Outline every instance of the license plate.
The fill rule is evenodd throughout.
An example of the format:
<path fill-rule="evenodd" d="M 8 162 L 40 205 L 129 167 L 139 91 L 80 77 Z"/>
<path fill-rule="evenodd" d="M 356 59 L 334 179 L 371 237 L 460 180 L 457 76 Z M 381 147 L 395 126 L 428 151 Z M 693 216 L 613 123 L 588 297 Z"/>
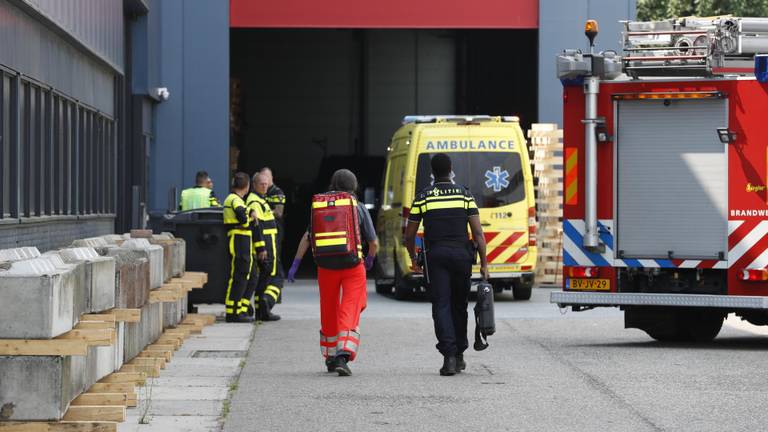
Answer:
<path fill-rule="evenodd" d="M 569 279 L 568 288 L 572 290 L 583 290 L 606 291 L 610 291 L 610 279 Z"/>

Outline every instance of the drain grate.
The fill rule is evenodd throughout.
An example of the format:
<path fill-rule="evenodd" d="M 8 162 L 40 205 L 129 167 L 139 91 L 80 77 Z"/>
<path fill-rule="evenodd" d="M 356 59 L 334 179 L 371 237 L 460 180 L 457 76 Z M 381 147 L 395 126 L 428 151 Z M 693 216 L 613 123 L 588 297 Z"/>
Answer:
<path fill-rule="evenodd" d="M 191 357 L 196 358 L 245 358 L 247 355 L 247 351 L 239 350 L 198 350 L 194 351 Z"/>

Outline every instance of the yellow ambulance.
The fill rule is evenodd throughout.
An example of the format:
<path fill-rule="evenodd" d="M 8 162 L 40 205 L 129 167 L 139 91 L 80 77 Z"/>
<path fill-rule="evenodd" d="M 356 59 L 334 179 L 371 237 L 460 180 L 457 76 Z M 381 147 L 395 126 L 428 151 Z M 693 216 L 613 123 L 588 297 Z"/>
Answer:
<path fill-rule="evenodd" d="M 433 184 L 430 161 L 435 153 L 446 153 L 451 157 L 453 165 L 453 181 L 469 188 L 479 208 L 481 221 L 488 245 L 487 251 L 491 281 L 497 293 L 510 288 L 517 299 L 530 299 L 537 257 L 535 207 L 532 176 L 526 142 L 517 117 L 465 116 L 437 116 L 407 116 L 393 137 L 388 150 L 386 171 L 383 183 L 381 205 L 376 220 L 381 246 L 377 261 L 376 291 L 383 294 L 393 293 L 397 299 L 405 299 L 418 292 L 426 292 L 422 275 L 411 272 L 411 261 L 404 245 L 404 229 L 415 192 Z M 473 279 L 480 279 L 479 266 L 473 268 Z M 416 247 L 423 245 L 421 228 Z"/>

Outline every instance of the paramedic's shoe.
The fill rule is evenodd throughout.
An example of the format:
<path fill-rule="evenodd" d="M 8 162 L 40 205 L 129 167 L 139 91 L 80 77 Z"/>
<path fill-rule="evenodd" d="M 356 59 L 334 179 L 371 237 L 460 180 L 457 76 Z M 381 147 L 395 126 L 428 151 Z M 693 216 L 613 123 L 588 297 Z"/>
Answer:
<path fill-rule="evenodd" d="M 464 360 L 463 354 L 458 354 L 457 357 L 457 373 L 461 373 L 460 372 L 465 370 L 466 368 L 466 363 Z"/>
<path fill-rule="evenodd" d="M 444 362 L 443 366 L 440 370 L 440 376 L 454 376 L 457 372 L 457 360 L 456 356 L 452 355 L 445 355 L 444 358 Z"/>
<path fill-rule="evenodd" d="M 330 372 L 335 372 L 335 359 L 334 357 L 330 357 L 325 360 L 325 364 L 327 369 L 327 372 L 332 373 Z"/>
<path fill-rule="evenodd" d="M 334 363 L 334 368 L 336 372 L 337 372 L 339 376 L 351 376 L 352 372 L 348 365 L 348 360 L 347 356 L 343 355 L 335 356 Z"/>

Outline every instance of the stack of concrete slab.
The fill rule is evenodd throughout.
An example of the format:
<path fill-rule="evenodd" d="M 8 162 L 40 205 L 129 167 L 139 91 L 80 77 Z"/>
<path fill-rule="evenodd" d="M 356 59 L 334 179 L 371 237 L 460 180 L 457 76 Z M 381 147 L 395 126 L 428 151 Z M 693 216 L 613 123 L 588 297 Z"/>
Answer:
<path fill-rule="evenodd" d="M 170 260 L 163 263 L 168 266 L 168 271 L 166 271 L 166 282 L 173 277 L 181 277 L 184 275 L 186 258 L 186 242 L 182 239 L 174 237 L 172 233 L 163 233 L 153 235 L 150 241 L 153 244 L 163 245 L 164 249 L 167 245 L 170 250 Z"/>
<path fill-rule="evenodd" d="M 143 255 L 149 260 L 150 289 L 160 288 L 162 285 L 164 280 L 163 249 L 161 246 L 150 244 L 148 240 L 143 238 L 141 239 L 129 239 L 123 242 L 120 248 L 139 252 L 145 254 Z"/>
<path fill-rule="evenodd" d="M 91 247 L 76 247 L 74 248 L 66 248 L 55 252 L 64 262 L 74 264 L 82 264 L 85 268 L 85 283 L 89 290 L 89 296 L 90 302 L 89 307 L 91 312 L 100 312 L 116 307 L 115 260 L 113 257 L 101 256 Z"/>
<path fill-rule="evenodd" d="M 149 261 L 144 253 L 137 251 L 115 247 L 110 247 L 103 250 L 106 256 L 114 257 L 116 264 L 115 280 L 116 292 L 116 307 L 123 308 L 140 308 L 149 300 L 150 284 Z"/>

